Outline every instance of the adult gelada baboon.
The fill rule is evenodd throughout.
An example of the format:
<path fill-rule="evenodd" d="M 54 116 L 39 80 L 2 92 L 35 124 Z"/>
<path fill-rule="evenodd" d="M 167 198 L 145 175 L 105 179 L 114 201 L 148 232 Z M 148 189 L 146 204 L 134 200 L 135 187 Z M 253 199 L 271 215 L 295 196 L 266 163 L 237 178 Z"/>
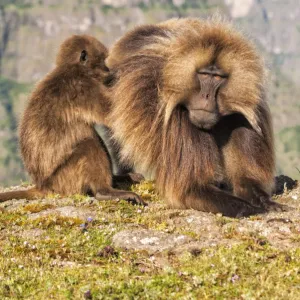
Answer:
<path fill-rule="evenodd" d="M 86 35 L 74 35 L 65 41 L 62 45 L 57 56 L 55 69 L 51 72 L 40 82 L 32 93 L 20 124 L 20 147 L 24 164 L 36 187 L 25 191 L 15 191 L 0 194 L 0 202 L 15 198 L 16 199 L 24 198 L 31 199 L 43 196 L 49 193 L 58 193 L 64 196 L 77 193 L 84 194 L 88 193 L 93 195 L 98 199 L 106 199 L 121 198 L 143 204 L 142 198 L 132 192 L 119 190 L 112 188 L 112 166 L 106 147 L 94 128 L 95 123 L 106 123 L 106 117 L 110 106 L 107 91 L 106 81 L 109 76 L 109 71 L 104 62 L 108 54 L 107 48 L 94 38 Z"/>
<path fill-rule="evenodd" d="M 121 153 L 123 160 L 136 166 L 144 172 L 152 172 L 157 184 L 158 190 L 172 208 L 191 208 L 236 217 L 259 213 L 271 210 L 286 210 L 285 206 L 273 202 L 270 197 L 273 186 L 274 162 L 273 137 L 271 119 L 265 93 L 265 74 L 263 64 L 253 45 L 237 32 L 227 22 L 219 20 L 204 21 L 197 19 L 174 19 L 157 25 L 147 25 L 138 27 L 125 35 L 114 45 L 106 62 L 115 77 L 112 99 L 113 104 L 110 119 L 115 138 L 119 141 L 122 147 Z"/>

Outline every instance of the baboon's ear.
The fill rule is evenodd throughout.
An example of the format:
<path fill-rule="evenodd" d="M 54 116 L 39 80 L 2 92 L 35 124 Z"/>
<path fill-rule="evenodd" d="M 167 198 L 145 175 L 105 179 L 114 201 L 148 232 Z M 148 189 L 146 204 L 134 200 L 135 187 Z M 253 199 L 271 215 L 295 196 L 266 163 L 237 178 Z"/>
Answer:
<path fill-rule="evenodd" d="M 80 62 L 84 64 L 87 62 L 88 58 L 88 54 L 86 50 L 83 50 L 81 53 L 80 58 Z"/>

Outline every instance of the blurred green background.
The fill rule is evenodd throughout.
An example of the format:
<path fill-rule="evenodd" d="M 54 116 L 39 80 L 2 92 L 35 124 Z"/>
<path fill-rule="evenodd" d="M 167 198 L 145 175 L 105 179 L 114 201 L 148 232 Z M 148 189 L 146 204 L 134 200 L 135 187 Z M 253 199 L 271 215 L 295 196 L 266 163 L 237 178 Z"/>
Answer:
<path fill-rule="evenodd" d="M 18 121 L 30 92 L 37 81 L 53 68 L 55 55 L 59 45 L 65 38 L 75 33 L 85 33 L 93 35 L 109 46 L 128 30 L 138 24 L 155 23 L 174 17 L 182 17 L 189 16 L 206 18 L 217 12 L 234 22 L 236 26 L 255 42 L 265 59 L 269 71 L 269 99 L 273 117 L 276 141 L 277 173 L 300 179 L 300 50 L 300 6 L 298 0 L 202 0 L 198 1 L 172 0 L 153 1 L 149 0 L 105 0 L 101 1 L 85 0 L 0 0 L 0 185 L 11 185 L 27 179 L 19 154 L 17 131 Z"/>

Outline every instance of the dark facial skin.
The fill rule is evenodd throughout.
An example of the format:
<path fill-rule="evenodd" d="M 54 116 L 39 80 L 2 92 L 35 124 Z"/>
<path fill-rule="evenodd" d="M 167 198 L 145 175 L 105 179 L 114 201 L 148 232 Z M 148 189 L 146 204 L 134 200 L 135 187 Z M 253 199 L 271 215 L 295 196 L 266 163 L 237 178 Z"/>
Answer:
<path fill-rule="evenodd" d="M 198 70 L 196 75 L 199 82 L 199 92 L 195 93 L 185 104 L 186 107 L 189 113 L 189 117 L 192 123 L 196 126 L 200 128 L 209 130 L 219 121 L 220 115 L 218 109 L 217 101 L 218 91 L 221 86 L 226 83 L 228 75 L 215 65 L 211 65 L 209 66 Z"/>

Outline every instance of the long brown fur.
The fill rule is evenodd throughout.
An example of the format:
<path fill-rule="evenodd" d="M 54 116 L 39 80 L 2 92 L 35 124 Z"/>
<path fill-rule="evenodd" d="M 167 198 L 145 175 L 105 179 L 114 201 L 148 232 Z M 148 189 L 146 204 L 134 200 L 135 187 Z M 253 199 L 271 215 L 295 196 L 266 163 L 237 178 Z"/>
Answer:
<path fill-rule="evenodd" d="M 265 74 L 263 64 L 253 45 L 227 23 L 219 20 L 179 19 L 153 25 L 140 26 L 125 35 L 114 45 L 106 62 L 111 71 L 115 73 L 110 120 L 115 139 L 121 143 L 121 155 L 124 161 L 147 173 L 151 172 L 156 181 L 158 190 L 172 208 L 190 208 L 233 216 L 241 216 L 264 212 L 271 209 L 280 210 L 285 208 L 271 201 L 270 196 L 273 187 L 274 163 L 273 133 L 271 119 L 265 93 Z M 224 116 L 212 130 L 201 130 L 191 123 L 186 112 L 181 106 L 182 101 L 190 97 L 197 88 L 195 78 L 196 70 L 214 63 L 218 64 L 229 75 L 227 84 L 219 90 L 218 100 L 219 112 L 230 111 L 230 116 Z"/>
<path fill-rule="evenodd" d="M 86 35 L 74 35 L 65 41 L 62 45 L 57 56 L 55 69 L 46 76 L 36 87 L 30 98 L 22 119 L 19 130 L 21 152 L 24 164 L 36 187 L 28 191 L 9 192 L 0 194 L 0 201 L 23 198 L 32 199 L 50 193 L 57 193 L 65 196 L 76 193 L 83 194 L 89 193 L 100 199 L 110 199 L 120 197 L 142 203 L 141 199 L 135 193 L 117 190 L 112 188 L 112 166 L 106 147 L 94 128 L 95 123 L 107 124 L 106 117 L 110 108 L 109 100 L 106 95 L 107 89 L 105 82 L 109 76 L 109 72 L 104 62 L 108 54 L 107 48 L 94 38 Z"/>

